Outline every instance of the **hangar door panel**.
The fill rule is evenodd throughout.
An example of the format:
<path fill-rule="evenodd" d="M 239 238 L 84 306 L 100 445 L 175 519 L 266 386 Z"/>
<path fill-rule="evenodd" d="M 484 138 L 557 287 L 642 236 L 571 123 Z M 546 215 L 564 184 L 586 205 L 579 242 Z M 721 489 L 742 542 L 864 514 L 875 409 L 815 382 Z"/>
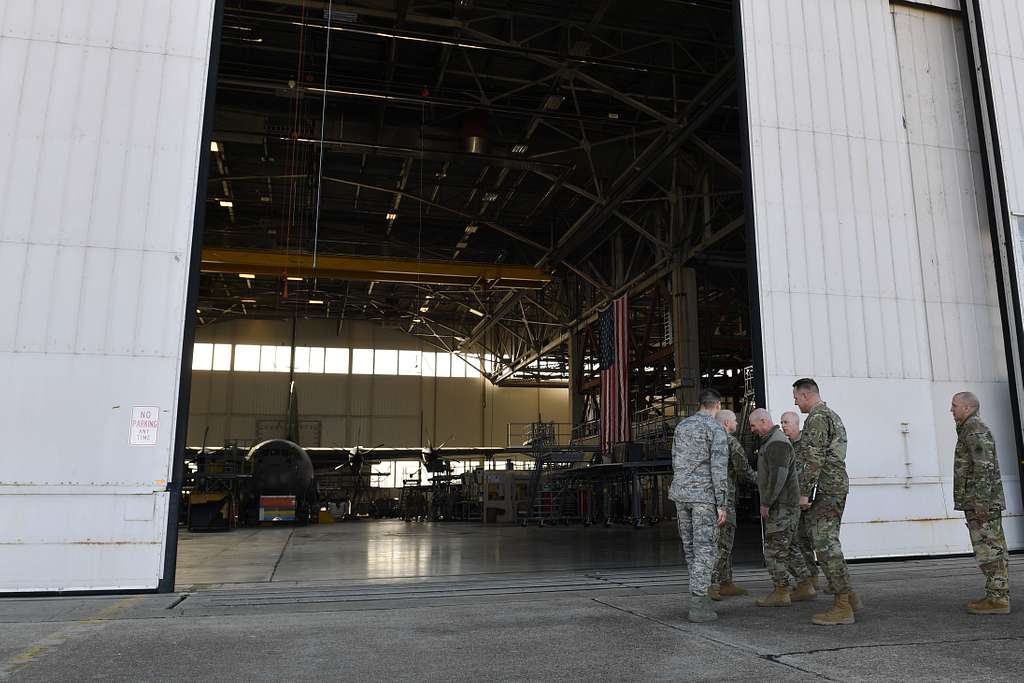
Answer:
<path fill-rule="evenodd" d="M 800 376 L 816 377 L 826 400 L 844 418 L 850 438 L 847 464 L 852 483 L 841 536 L 848 557 L 939 554 L 970 550 L 961 515 L 952 509 L 951 463 L 956 431 L 948 414 L 949 396 L 960 389 L 977 392 L 1003 453 L 1004 484 L 1008 493 L 1019 489 L 1012 460 L 1013 433 L 985 197 L 973 118 L 974 107 L 959 16 L 938 10 L 912 9 L 883 0 L 840 0 L 828 3 L 794 3 L 787 0 L 742 0 L 743 47 L 749 122 L 759 298 L 768 407 L 775 416 L 792 408 L 791 383 Z M 1013 520 L 1006 529 L 1014 546 L 1024 542 Z M 1015 512 L 1020 513 L 1019 495 L 1008 495 Z"/>
<path fill-rule="evenodd" d="M 0 592 L 156 588 L 162 575 L 169 505 L 178 505 L 167 491 L 176 425 L 188 271 L 215 0 L 177 0 L 173 3 L 107 0 L 5 0 L 0 9 L 0 149 L 0 311 L 5 313 L 0 342 L 0 409 L 5 443 L 0 459 Z"/>

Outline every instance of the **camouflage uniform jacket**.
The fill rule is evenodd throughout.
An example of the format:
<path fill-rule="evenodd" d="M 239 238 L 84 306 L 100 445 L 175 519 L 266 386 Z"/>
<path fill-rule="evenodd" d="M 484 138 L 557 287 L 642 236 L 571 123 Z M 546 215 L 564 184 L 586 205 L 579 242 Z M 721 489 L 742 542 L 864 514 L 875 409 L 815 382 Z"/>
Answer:
<path fill-rule="evenodd" d="M 841 418 L 828 407 L 825 402 L 821 402 L 812 408 L 807 417 L 799 440 L 800 442 L 802 465 L 800 473 L 800 488 L 802 496 L 810 497 L 816 486 L 818 492 L 825 495 L 844 496 L 849 493 L 849 480 L 845 463 L 847 447 L 847 434 Z"/>
<path fill-rule="evenodd" d="M 798 476 L 802 481 L 803 477 L 804 464 L 806 457 L 804 450 L 804 446 L 800 438 L 798 438 L 791 442 L 793 447 L 796 467 Z"/>
<path fill-rule="evenodd" d="M 956 510 L 972 510 L 978 507 L 990 510 L 1005 510 L 1005 501 L 994 437 L 990 430 L 976 412 L 956 427 L 958 438 L 955 449 L 953 472 L 954 506 Z"/>
<path fill-rule="evenodd" d="M 726 507 L 727 501 L 729 448 L 725 430 L 715 419 L 705 413 L 697 413 L 680 422 L 675 431 L 672 449 L 673 480 L 669 489 L 669 498 L 678 503 L 702 503 L 713 504 L 722 508 Z"/>
<path fill-rule="evenodd" d="M 761 505 L 769 507 L 780 505 L 795 507 L 799 505 L 800 490 L 793 447 L 779 427 L 775 426 L 770 434 L 764 440 L 759 450 L 757 477 Z"/>
<path fill-rule="evenodd" d="M 756 485 L 756 474 L 750 466 L 745 450 L 739 440 L 734 436 L 730 434 L 728 438 L 729 451 L 728 474 L 728 506 L 735 506 L 736 502 L 737 483 L 742 480 Z"/>

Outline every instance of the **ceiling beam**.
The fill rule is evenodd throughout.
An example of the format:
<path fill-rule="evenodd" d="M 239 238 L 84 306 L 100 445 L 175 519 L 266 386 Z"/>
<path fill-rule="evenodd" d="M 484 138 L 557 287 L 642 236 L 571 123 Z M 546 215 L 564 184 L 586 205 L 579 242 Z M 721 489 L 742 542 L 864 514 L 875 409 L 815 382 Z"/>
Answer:
<path fill-rule="evenodd" d="M 536 289 L 551 281 L 552 275 L 533 267 L 463 262 L 325 255 L 318 255 L 315 269 L 312 254 L 207 247 L 203 249 L 201 271 L 207 273 L 246 274 L 291 277 L 333 279 L 353 281 L 434 284 Z"/>

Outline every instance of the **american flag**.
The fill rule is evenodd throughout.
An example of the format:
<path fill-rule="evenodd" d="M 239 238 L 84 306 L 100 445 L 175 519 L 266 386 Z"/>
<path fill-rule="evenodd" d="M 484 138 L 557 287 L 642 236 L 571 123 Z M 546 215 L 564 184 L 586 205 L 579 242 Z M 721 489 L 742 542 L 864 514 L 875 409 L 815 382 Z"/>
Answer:
<path fill-rule="evenodd" d="M 631 441 L 631 422 L 629 407 L 629 348 L 628 344 L 629 328 L 628 296 L 624 295 L 600 312 L 598 321 L 601 380 L 601 430 L 600 445 L 602 452 L 608 452 L 614 444 Z"/>

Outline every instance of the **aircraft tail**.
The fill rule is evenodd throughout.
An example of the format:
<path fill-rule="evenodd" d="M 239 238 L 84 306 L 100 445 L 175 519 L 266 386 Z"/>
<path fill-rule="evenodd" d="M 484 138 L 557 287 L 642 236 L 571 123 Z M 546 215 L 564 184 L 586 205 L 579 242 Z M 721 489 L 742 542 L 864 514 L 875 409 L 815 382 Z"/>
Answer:
<path fill-rule="evenodd" d="M 287 414 L 287 440 L 297 443 L 299 442 L 299 423 L 297 399 L 294 380 L 290 384 Z"/>

